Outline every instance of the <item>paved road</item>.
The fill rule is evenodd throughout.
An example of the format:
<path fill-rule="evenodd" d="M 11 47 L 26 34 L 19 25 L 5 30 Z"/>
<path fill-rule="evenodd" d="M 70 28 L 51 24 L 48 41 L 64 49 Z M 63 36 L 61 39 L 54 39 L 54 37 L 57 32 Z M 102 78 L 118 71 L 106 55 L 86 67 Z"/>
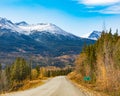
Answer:
<path fill-rule="evenodd" d="M 17 92 L 5 94 L 1 96 L 89 96 L 87 95 L 82 92 L 76 87 L 68 80 L 64 77 L 66 76 L 59 76 L 57 77 L 56 77 L 52 79 L 45 84 L 36 88 L 24 91 Z"/>

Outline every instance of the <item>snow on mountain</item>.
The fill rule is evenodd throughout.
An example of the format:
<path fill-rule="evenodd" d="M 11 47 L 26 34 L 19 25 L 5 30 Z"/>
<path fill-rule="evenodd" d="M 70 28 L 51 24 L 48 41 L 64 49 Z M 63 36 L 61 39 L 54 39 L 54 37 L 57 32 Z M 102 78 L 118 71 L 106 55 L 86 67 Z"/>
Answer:
<path fill-rule="evenodd" d="M 4 18 L 0 18 L 0 42 L 2 46 L 1 48 L 0 46 L 0 53 L 2 53 L 4 52 L 8 54 L 9 52 L 12 53 L 19 53 L 21 54 L 26 53 L 26 56 L 30 56 L 32 54 L 39 54 L 45 56 L 59 56 L 69 54 L 79 54 L 79 53 L 82 49 L 85 42 L 87 45 L 92 44 L 96 41 L 84 38 L 81 38 L 74 35 L 66 32 L 60 28 L 53 24 L 49 23 L 42 23 L 31 25 L 26 24 L 25 22 L 15 23 L 11 22 L 11 21 Z"/>
<path fill-rule="evenodd" d="M 96 40 L 100 37 L 102 32 L 98 31 L 94 31 L 87 37 L 90 39 Z"/>
<path fill-rule="evenodd" d="M 16 23 L 10 22 L 12 21 L 5 19 L 7 18 L 0 18 L 0 31 L 1 29 L 4 30 L 8 29 L 7 30 L 9 29 L 11 32 L 15 32 L 26 35 L 31 35 L 35 33 L 35 34 L 40 35 L 40 34 L 42 35 L 44 33 L 49 36 L 51 35 L 52 36 L 56 36 L 57 38 L 61 37 L 59 36 L 62 35 L 68 38 L 76 39 L 80 39 L 80 37 L 78 37 L 72 34 L 67 32 L 55 25 L 50 23 L 43 23 L 33 24 L 29 24 L 24 21 Z"/>
<path fill-rule="evenodd" d="M 12 21 L 5 19 L 7 18 L 1 18 L 0 16 L 0 29 L 8 29 L 12 31 L 13 32 L 17 32 L 22 34 L 29 35 L 33 33 L 34 32 L 40 32 L 38 33 L 43 32 L 48 32 L 55 35 L 61 35 L 75 37 L 73 35 L 63 30 L 57 26 L 53 24 L 49 23 L 44 23 L 32 24 L 30 25 L 24 21 L 16 23 L 10 22 Z"/>
<path fill-rule="evenodd" d="M 14 32 L 22 32 L 23 30 L 17 26 L 9 20 L 5 19 L 7 18 L 1 18 L 0 16 L 0 29 L 9 29 Z"/>
<path fill-rule="evenodd" d="M 30 25 L 24 21 L 19 22 L 15 23 L 17 26 L 25 26 Z"/>
<path fill-rule="evenodd" d="M 31 34 L 32 32 L 31 31 L 45 32 L 50 32 L 52 34 L 58 34 L 65 35 L 66 36 L 71 34 L 66 32 L 65 31 L 53 24 L 49 23 L 38 23 L 40 24 L 35 24 L 24 26 L 20 26 L 22 25 L 18 26 L 18 27 L 27 32 L 29 33 L 27 34 Z"/>

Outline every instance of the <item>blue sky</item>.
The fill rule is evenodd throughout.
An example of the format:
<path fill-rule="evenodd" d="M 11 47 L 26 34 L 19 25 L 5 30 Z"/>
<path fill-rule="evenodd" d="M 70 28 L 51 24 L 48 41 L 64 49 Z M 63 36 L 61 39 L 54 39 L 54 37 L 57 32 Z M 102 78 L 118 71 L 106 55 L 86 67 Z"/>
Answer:
<path fill-rule="evenodd" d="M 112 28 L 114 32 L 117 28 L 118 29 L 120 30 L 120 0 L 0 0 L 0 17 L 4 17 L 13 21 L 14 22 L 25 21 L 31 24 L 34 23 L 41 23 L 39 22 L 51 23 L 55 24 L 63 29 L 68 32 L 70 32 L 76 35 L 81 36 L 85 36 L 92 32 L 93 30 L 97 30 L 99 31 L 103 30 L 103 23 L 105 20 L 106 24 L 106 28 L 108 31 L 111 27 Z"/>

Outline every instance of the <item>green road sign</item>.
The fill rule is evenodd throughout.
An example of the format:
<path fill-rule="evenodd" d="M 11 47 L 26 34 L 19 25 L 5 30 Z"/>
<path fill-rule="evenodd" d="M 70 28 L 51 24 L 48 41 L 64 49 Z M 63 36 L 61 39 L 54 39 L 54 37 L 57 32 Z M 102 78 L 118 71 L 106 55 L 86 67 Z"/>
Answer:
<path fill-rule="evenodd" d="M 91 77 L 89 76 L 85 76 L 84 79 L 84 81 L 90 81 L 91 79 Z"/>

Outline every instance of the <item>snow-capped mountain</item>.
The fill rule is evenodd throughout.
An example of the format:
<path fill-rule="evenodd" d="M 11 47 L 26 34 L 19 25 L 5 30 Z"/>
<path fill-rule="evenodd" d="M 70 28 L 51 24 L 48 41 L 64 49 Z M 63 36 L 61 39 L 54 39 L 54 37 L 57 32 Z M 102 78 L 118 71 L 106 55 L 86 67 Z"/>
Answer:
<path fill-rule="evenodd" d="M 14 23 L 18 26 L 25 26 L 30 25 L 24 21 L 20 21 L 22 22 Z"/>
<path fill-rule="evenodd" d="M 17 26 L 9 20 L 5 19 L 7 18 L 1 18 L 0 16 L 0 29 L 2 30 L 6 29 L 4 30 L 8 29 L 6 30 L 11 30 L 13 32 L 22 32 L 23 30 Z"/>
<path fill-rule="evenodd" d="M 89 39 L 98 40 L 96 39 L 100 38 L 102 32 L 98 31 L 94 31 L 88 36 Z"/>
<path fill-rule="evenodd" d="M 66 35 L 70 35 L 70 33 L 68 33 L 63 30 L 57 26 L 53 24 L 49 23 L 38 23 L 40 24 L 35 24 L 24 26 L 19 25 L 21 26 L 17 26 L 23 30 L 28 32 L 28 34 L 32 34 L 31 31 L 34 32 L 32 31 L 43 32 L 49 32 L 53 34 L 57 34 Z"/>
<path fill-rule="evenodd" d="M 21 26 L 17 26 L 22 29 L 24 32 L 23 34 L 31 36 L 33 38 L 38 41 L 41 41 L 41 39 L 44 40 L 49 40 L 47 39 L 52 40 L 50 39 L 54 40 L 58 40 L 56 39 L 63 40 L 70 39 L 68 40 L 75 39 L 81 39 L 81 38 L 74 35 L 65 31 L 54 24 L 48 23 L 38 23 L 40 24 L 35 24 L 24 26 L 19 25 Z"/>
<path fill-rule="evenodd" d="M 78 37 L 72 34 L 65 31 L 54 24 L 48 23 L 43 23 L 33 24 L 29 24 L 24 21 L 16 23 L 10 22 L 12 21 L 5 19 L 7 18 L 0 18 L 0 29 L 12 30 L 10 31 L 15 32 L 17 32 L 21 34 L 28 35 L 35 34 L 33 33 L 38 33 L 39 35 L 43 33 L 44 34 L 48 34 L 56 36 L 62 35 L 65 36 L 72 38 L 77 38 L 78 40 Z"/>
<path fill-rule="evenodd" d="M 78 54 L 81 50 L 84 44 L 84 43 L 89 44 L 96 42 L 93 40 L 82 38 L 76 36 L 63 30 L 57 26 L 53 24 L 49 23 L 30 24 L 29 24 L 24 21 L 18 23 L 14 23 L 11 21 L 4 18 L 0 18 L 0 44 L 3 46 L 0 46 L 0 52 L 6 52 L 4 53 L 13 52 L 18 52 L 19 54 L 23 53 L 27 53 L 27 55 L 32 53 L 33 54 L 37 54 L 51 56 L 56 56 L 66 54 Z"/>

